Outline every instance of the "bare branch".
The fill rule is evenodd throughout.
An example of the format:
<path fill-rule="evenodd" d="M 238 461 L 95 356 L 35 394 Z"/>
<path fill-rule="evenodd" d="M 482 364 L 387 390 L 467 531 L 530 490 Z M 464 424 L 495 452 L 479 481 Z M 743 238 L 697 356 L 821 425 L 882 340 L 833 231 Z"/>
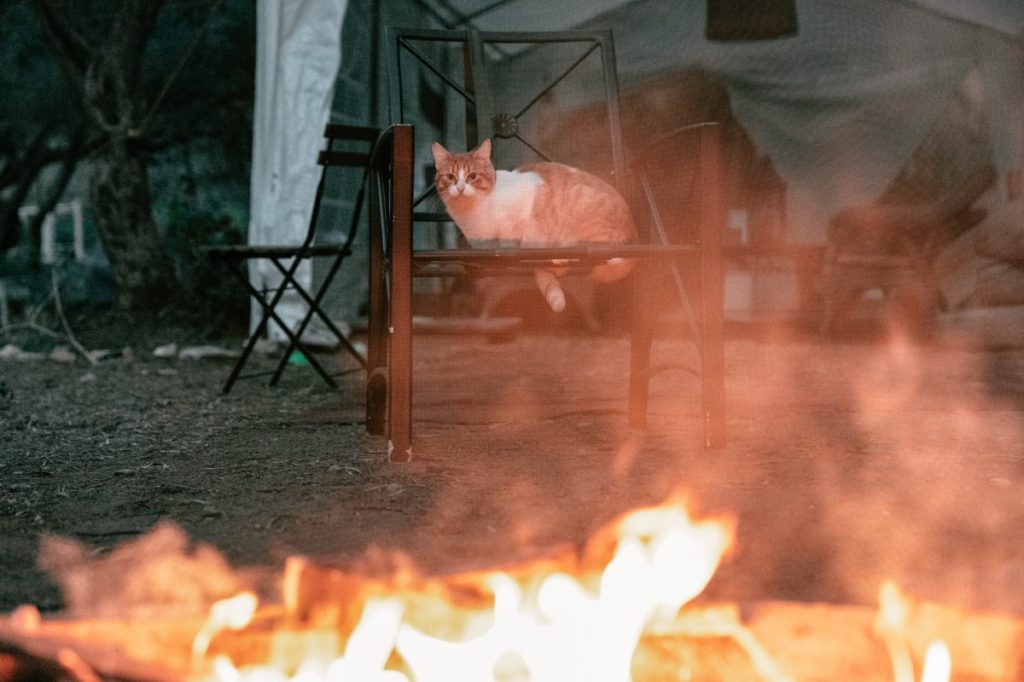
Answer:
<path fill-rule="evenodd" d="M 27 169 L 41 161 L 47 146 L 48 139 L 56 126 L 52 121 L 45 124 L 39 129 L 26 149 L 24 153 L 19 155 L 15 144 L 12 139 L 5 158 L 5 163 L 0 173 L 0 188 L 9 186 L 25 175 Z"/>
<path fill-rule="evenodd" d="M 85 36 L 81 26 L 73 24 L 71 18 L 73 12 L 68 5 L 60 0 L 33 0 L 34 6 L 44 29 L 65 73 L 71 82 L 80 88 L 84 74 L 92 55 L 96 41 Z"/>
<path fill-rule="evenodd" d="M 208 13 L 203 22 L 195 32 L 192 39 L 167 77 L 160 91 L 153 101 L 138 127 L 139 134 L 144 134 L 147 127 L 175 81 L 192 55 L 206 33 L 216 9 L 222 4 L 223 0 L 212 0 Z"/>
<path fill-rule="evenodd" d="M 88 351 L 78 340 L 71 328 L 63 309 L 59 288 L 59 280 L 57 268 L 51 268 L 51 290 L 49 296 L 30 310 L 26 322 L 9 324 L 0 327 L 0 336 L 11 336 L 15 331 L 28 330 L 56 339 L 66 339 L 82 357 L 92 365 L 98 364 L 97 355 Z M 64 332 L 63 334 L 53 330 L 39 323 L 38 318 L 45 307 L 51 300 L 54 302 L 55 310 Z"/>
<path fill-rule="evenodd" d="M 63 310 L 59 290 L 59 280 L 56 268 L 52 268 L 51 273 L 52 293 L 57 313 L 68 340 L 79 353 L 92 365 L 97 365 L 97 360 L 77 339 L 71 329 Z"/>

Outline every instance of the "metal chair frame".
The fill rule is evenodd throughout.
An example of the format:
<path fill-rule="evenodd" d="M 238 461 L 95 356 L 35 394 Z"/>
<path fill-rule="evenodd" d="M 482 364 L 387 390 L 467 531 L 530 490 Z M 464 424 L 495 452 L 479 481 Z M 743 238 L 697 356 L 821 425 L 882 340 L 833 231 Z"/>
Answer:
<path fill-rule="evenodd" d="M 338 387 L 332 374 L 325 369 L 308 345 L 302 342 L 302 336 L 314 316 L 319 317 L 345 351 L 357 361 L 360 370 L 366 367 L 366 359 L 323 309 L 321 303 L 343 261 L 351 255 L 365 199 L 372 147 L 379 133 L 376 128 L 329 123 L 325 128 L 326 147 L 319 152 L 317 160 L 321 170 L 314 198 L 313 208 L 305 237 L 300 245 L 235 245 L 206 247 L 206 253 L 224 262 L 261 308 L 262 316 L 235 363 L 222 390 L 228 394 L 238 379 L 271 375 L 270 386 L 277 384 L 292 354 L 297 350 L 331 388 Z M 359 186 L 345 240 L 337 245 L 318 244 L 316 237 L 327 175 L 331 167 L 363 168 L 363 176 Z M 288 339 L 288 344 L 273 371 L 241 375 L 242 370 L 271 319 L 278 324 Z M 331 264 L 316 290 L 311 294 L 295 277 L 301 263 L 308 259 L 332 258 Z M 261 290 L 252 285 L 248 273 L 248 263 L 254 260 L 269 260 L 283 277 L 276 287 Z M 275 309 L 287 290 L 295 291 L 309 308 L 293 330 L 284 322 Z M 365 150 L 360 152 L 338 150 L 334 147 L 344 140 L 365 145 Z"/>
<path fill-rule="evenodd" d="M 682 264 L 699 268 L 702 283 L 700 330 L 693 319 L 684 288 L 679 288 L 700 355 L 706 446 L 720 448 L 724 443 L 723 277 L 721 247 L 722 212 L 718 126 L 705 124 L 694 129 L 699 138 L 698 162 L 700 187 L 697 243 L 670 244 L 662 229 L 648 236 L 648 243 L 622 244 L 586 244 L 568 247 L 413 249 L 413 232 L 416 222 L 450 219 L 445 215 L 415 210 L 431 191 L 414 197 L 414 125 L 398 122 L 384 131 L 371 158 L 367 427 L 371 432 L 388 435 L 390 459 L 404 462 L 412 457 L 412 282 L 414 277 L 447 277 L 462 274 L 521 274 L 546 265 L 585 274 L 595 265 L 612 258 L 630 258 L 672 267 Z M 388 44 L 396 50 L 391 73 L 393 118 L 405 118 L 396 61 L 405 48 L 475 108 L 476 131 L 492 131 L 496 137 L 515 138 L 544 158 L 551 158 L 519 131 L 515 121 L 592 52 L 601 51 L 614 179 L 621 187 L 628 177 L 621 137 L 613 43 L 610 31 L 539 33 L 501 33 L 391 29 Z M 575 41 L 585 45 L 585 54 L 552 81 L 515 114 L 493 110 L 484 51 L 491 43 L 538 43 Z M 639 264 L 635 271 L 634 325 L 631 338 L 629 424 L 638 428 L 646 424 L 649 380 L 658 369 L 649 365 L 656 316 L 645 297 L 651 290 L 656 269 Z M 410 42 L 414 40 L 461 41 L 466 51 L 467 86 L 454 81 Z"/>

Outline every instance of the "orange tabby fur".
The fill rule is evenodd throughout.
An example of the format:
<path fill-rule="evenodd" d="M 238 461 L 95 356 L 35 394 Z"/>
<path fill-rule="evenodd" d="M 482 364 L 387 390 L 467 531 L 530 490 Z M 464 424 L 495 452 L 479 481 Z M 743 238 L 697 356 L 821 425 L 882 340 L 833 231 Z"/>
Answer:
<path fill-rule="evenodd" d="M 439 195 L 453 220 L 469 240 L 513 240 L 524 246 L 569 246 L 589 242 L 625 243 L 636 238 L 636 229 L 626 202 L 612 186 L 594 175 L 570 166 L 549 162 L 528 164 L 511 171 L 495 170 L 490 158 L 491 140 L 484 140 L 478 148 L 469 153 L 453 154 L 436 142 L 432 146 L 436 169 L 435 184 Z M 557 279 L 563 272 L 557 269 L 540 269 L 535 272 L 538 286 L 555 312 L 565 309 L 565 297 Z M 614 259 L 593 268 L 591 278 L 599 282 L 612 282 L 627 276 L 634 266 L 631 260 Z"/>

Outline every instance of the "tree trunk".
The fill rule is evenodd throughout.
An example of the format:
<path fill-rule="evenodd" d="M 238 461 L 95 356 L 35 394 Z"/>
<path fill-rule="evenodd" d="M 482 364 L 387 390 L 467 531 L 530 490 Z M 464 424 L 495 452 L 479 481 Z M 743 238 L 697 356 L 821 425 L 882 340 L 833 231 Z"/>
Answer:
<path fill-rule="evenodd" d="M 130 142 L 122 139 L 111 141 L 90 159 L 89 190 L 93 216 L 119 288 L 119 301 L 123 306 L 135 309 L 162 304 L 171 300 L 176 290 L 174 273 L 169 258 L 164 250 L 152 215 L 146 156 L 141 150 L 132 150 Z"/>
<path fill-rule="evenodd" d="M 175 275 L 170 258 L 163 248 L 153 216 L 148 177 L 148 154 L 145 147 L 147 108 L 141 76 L 141 67 L 146 47 L 163 0 L 121 0 L 106 29 L 98 33 L 90 30 L 87 7 L 64 0 L 36 0 L 36 6 L 66 73 L 79 90 L 91 138 L 98 142 L 90 158 L 90 201 L 92 213 L 119 289 L 119 302 L 125 307 L 137 309 L 159 305 L 172 299 L 177 289 Z"/>

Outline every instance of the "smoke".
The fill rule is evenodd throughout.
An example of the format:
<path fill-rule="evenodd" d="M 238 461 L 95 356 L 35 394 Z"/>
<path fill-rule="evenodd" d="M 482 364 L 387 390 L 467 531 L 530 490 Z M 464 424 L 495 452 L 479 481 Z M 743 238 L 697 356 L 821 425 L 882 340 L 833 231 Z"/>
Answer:
<path fill-rule="evenodd" d="M 740 554 L 718 590 L 755 598 L 783 598 L 871 604 L 876 601 L 879 584 L 889 577 L 914 595 L 961 607 L 1024 612 L 1024 559 L 1019 538 L 1024 509 L 1017 488 L 1024 469 L 1024 436 L 1019 408 L 988 381 L 993 354 L 917 345 L 896 338 L 887 344 L 740 343 L 731 350 L 730 447 L 723 460 L 709 465 L 708 497 L 740 513 Z"/>
<path fill-rule="evenodd" d="M 78 617 L 95 616 L 204 616 L 215 601 L 235 594 L 245 586 L 216 549 L 204 544 L 192 545 L 184 531 L 175 524 L 163 522 L 144 535 L 120 545 L 108 554 L 97 556 L 85 545 L 73 539 L 54 536 L 43 536 L 38 563 L 61 587 L 67 613 Z"/>

